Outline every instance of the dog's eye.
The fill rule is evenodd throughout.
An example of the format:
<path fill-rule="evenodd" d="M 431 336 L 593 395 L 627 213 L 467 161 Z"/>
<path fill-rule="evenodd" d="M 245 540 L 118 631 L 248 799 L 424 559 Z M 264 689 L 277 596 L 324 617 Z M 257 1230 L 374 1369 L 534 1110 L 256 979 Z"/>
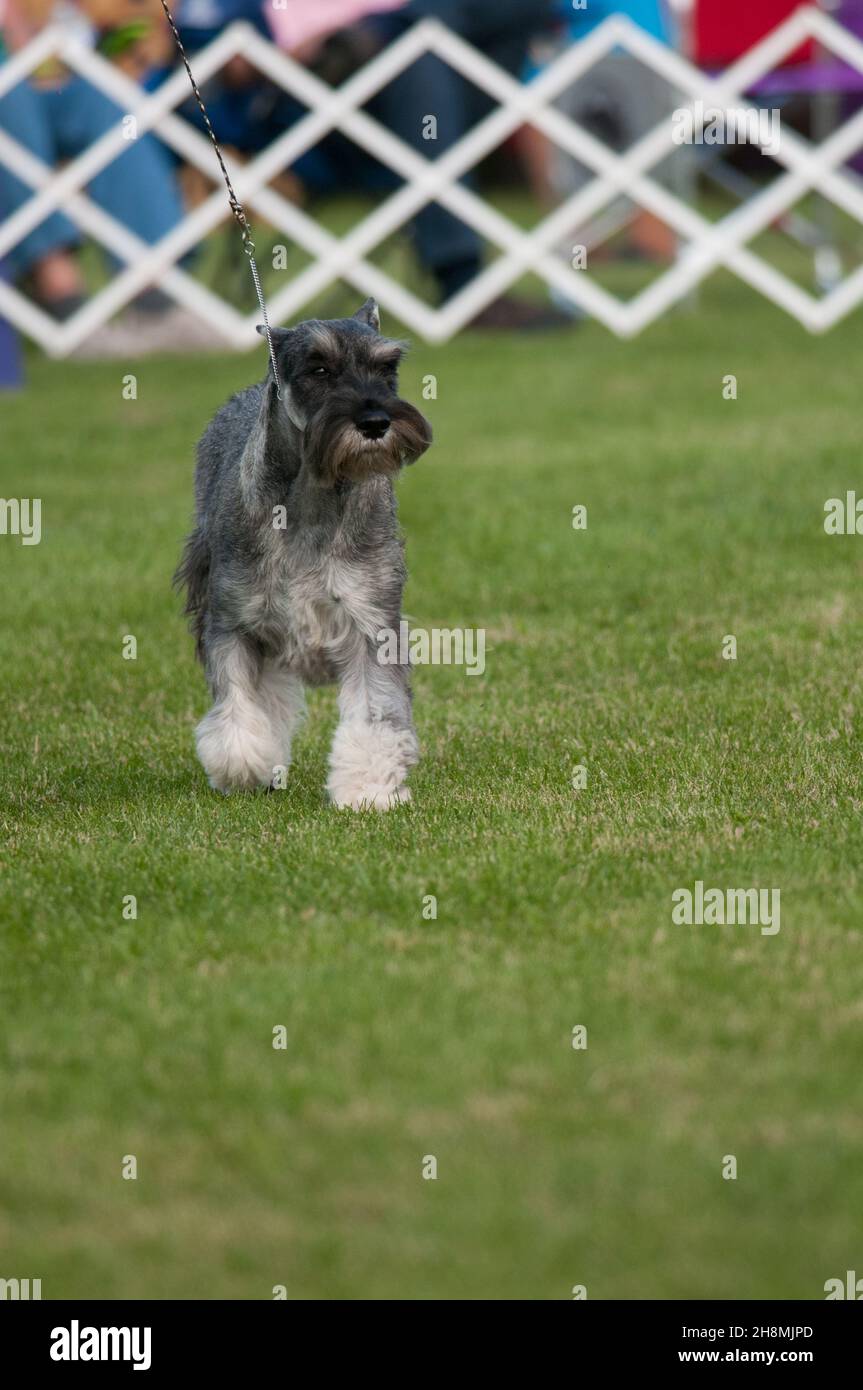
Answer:
<path fill-rule="evenodd" d="M 312 369 L 310 374 L 313 376 L 322 378 L 330 375 L 329 369 L 323 365 Z"/>

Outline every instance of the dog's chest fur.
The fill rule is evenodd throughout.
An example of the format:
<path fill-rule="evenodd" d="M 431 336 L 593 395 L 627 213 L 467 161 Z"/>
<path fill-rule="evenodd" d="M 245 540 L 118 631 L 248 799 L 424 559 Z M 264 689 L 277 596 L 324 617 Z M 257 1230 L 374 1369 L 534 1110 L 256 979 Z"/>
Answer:
<path fill-rule="evenodd" d="M 308 683 L 319 684 L 335 680 L 340 666 L 363 641 L 375 642 L 380 629 L 389 623 L 381 598 L 377 565 L 372 561 L 358 562 L 334 547 L 324 554 L 312 554 L 288 533 L 269 528 L 261 537 L 261 551 L 254 573 L 236 591 L 239 609 L 237 615 L 243 627 L 260 642 L 269 654 L 281 661 Z"/>

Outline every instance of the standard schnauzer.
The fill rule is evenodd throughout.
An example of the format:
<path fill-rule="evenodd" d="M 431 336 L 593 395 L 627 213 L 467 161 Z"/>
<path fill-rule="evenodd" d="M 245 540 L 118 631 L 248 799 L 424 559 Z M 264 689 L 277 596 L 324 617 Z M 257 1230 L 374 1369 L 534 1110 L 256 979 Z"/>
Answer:
<path fill-rule="evenodd" d="M 385 809 L 411 797 L 404 781 L 418 757 L 407 666 L 379 664 L 377 636 L 382 628 L 398 630 L 406 572 L 392 480 L 403 464 L 415 461 L 431 444 L 431 426 L 415 407 L 398 397 L 397 370 L 405 345 L 380 335 L 377 305 L 369 299 L 352 318 L 308 322 L 272 332 L 283 396 L 279 400 L 273 375 L 235 395 L 216 413 L 199 445 L 195 480 L 196 525 L 187 542 L 175 580 L 187 589 L 186 608 L 214 702 L 196 730 L 197 751 L 212 786 L 222 792 L 272 785 L 289 765 L 291 739 L 304 711 L 304 686 L 338 682 L 340 719 L 330 754 L 328 793 L 336 807 Z"/>

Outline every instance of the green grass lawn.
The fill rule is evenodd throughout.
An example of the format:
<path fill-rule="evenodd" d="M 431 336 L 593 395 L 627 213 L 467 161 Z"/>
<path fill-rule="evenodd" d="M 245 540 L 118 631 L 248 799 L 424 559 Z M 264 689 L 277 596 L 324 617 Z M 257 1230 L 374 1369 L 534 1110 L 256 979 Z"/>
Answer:
<path fill-rule="evenodd" d="M 408 396 L 434 372 L 436 446 L 398 485 L 411 576 L 405 607 L 416 625 L 486 628 L 486 676 L 425 666 L 414 677 L 423 760 L 413 775 L 414 803 L 385 815 L 333 812 L 322 795 L 335 697 L 315 692 L 285 793 L 223 798 L 208 790 L 191 743 L 207 694 L 169 581 L 190 516 L 194 442 L 215 407 L 264 368 L 264 355 L 93 366 L 30 361 L 28 391 L 2 401 L 2 495 L 42 497 L 42 544 L 2 536 L 2 1041 L 0 1277 L 42 1278 L 43 1298 L 250 1298 L 379 1299 L 567 1299 L 583 1283 L 590 1298 L 823 1298 L 824 1281 L 861 1267 L 861 1089 L 861 679 L 863 539 L 824 535 L 823 502 L 862 485 L 859 317 L 816 340 L 740 285 L 715 278 L 695 314 L 678 313 L 629 344 L 592 325 L 532 339 L 469 337 L 435 350 L 418 344 L 403 374 Z M 672 924 L 671 892 L 700 878 L 712 886 L 780 888 L 781 930 Z M 121 400 L 124 372 L 137 372 L 138 401 Z M 722 400 L 725 374 L 738 376 L 738 400 Z M 123 635 L 137 636 L 137 661 L 122 660 Z M 588 529 L 571 529 L 575 504 L 588 506 Z M 123 1156 L 137 1156 L 137 1181 L 122 1179 Z M 723 1156 L 737 1157 L 737 1181 L 722 1180 Z M 737 661 L 720 656 L 725 635 L 737 637 Z M 423 920 L 425 894 L 437 895 L 437 920 Z M 570 1045 L 576 1024 L 588 1028 L 587 1050 Z M 425 1155 L 437 1157 L 437 1181 L 422 1179 Z M 124 896 L 136 895 L 138 920 L 123 919 Z M 576 764 L 588 767 L 586 789 L 571 786 Z M 287 1049 L 273 1050 L 275 1026 L 287 1028 Z"/>

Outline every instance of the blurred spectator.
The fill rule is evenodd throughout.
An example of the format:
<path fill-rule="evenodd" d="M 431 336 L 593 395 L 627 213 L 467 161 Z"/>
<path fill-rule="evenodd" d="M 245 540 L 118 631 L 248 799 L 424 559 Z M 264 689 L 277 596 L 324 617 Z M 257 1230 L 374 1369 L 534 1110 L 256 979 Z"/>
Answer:
<path fill-rule="evenodd" d="M 552 0 L 289 0 L 284 8 L 263 7 L 260 0 L 180 0 L 179 19 L 183 41 L 190 50 L 206 43 L 232 18 L 248 18 L 260 28 L 262 12 L 277 43 L 334 85 L 342 81 L 423 18 L 435 17 L 514 75 L 521 71 L 532 35 L 550 21 Z M 445 63 L 432 54 L 422 56 L 369 102 L 368 109 L 376 118 L 426 158 L 437 158 L 453 146 L 493 103 Z M 242 150 L 261 149 L 304 113 L 298 102 L 264 83 L 241 59 L 228 67 L 216 84 L 208 84 L 207 100 L 213 121 L 221 136 Z M 484 247 L 477 233 L 438 203 L 425 206 L 413 220 L 411 229 L 418 260 L 434 279 L 442 302 L 457 293 L 481 271 Z M 395 186 L 396 177 L 344 137 L 335 133 L 298 160 L 293 170 L 313 193 L 360 184 L 378 188 Z M 546 327 L 566 320 L 553 309 L 505 296 L 486 308 L 473 323 L 475 327 L 508 328 Z M 423 138 L 426 116 L 437 118 L 436 140 Z"/>
<path fill-rule="evenodd" d="M 77 157 L 126 114 L 90 83 L 52 61 L 31 80 L 21 83 L 0 100 L 0 126 L 22 146 L 50 166 Z M 87 4 L 57 3 L 52 0 L 0 0 L 0 33 L 8 50 L 15 51 L 49 22 L 62 26 L 90 47 L 101 43 L 125 53 L 128 68 L 140 79 L 150 61 L 169 51 L 160 45 L 165 36 L 148 12 L 143 22 L 141 0 L 87 0 Z M 156 138 L 144 133 L 93 179 L 86 190 L 95 202 L 144 241 L 152 244 L 171 231 L 184 212 L 171 156 Z M 15 279 L 24 280 L 31 295 L 48 312 L 61 320 L 69 318 L 84 302 L 88 293 L 75 254 L 83 239 L 80 229 L 60 211 L 48 216 L 9 252 L 8 260 Z M 81 355 L 125 354 L 132 346 L 137 354 L 158 349 L 208 346 L 213 336 L 193 316 L 177 308 L 156 289 L 144 292 L 122 322 L 100 329 L 82 346 Z M 0 165 L 0 216 L 9 216 L 32 196 L 32 190 L 5 167 Z"/>
<path fill-rule="evenodd" d="M 670 88 L 665 80 L 626 51 L 616 49 L 595 65 L 558 100 L 557 105 L 581 127 L 615 151 L 625 151 L 671 112 Z M 663 0 L 590 0 L 585 10 L 566 9 L 565 43 L 582 39 L 612 14 L 624 15 L 663 43 L 671 40 L 670 18 Z M 676 250 L 676 237 L 669 227 L 649 212 L 636 207 L 627 229 L 630 252 L 647 259 L 665 261 L 672 259 Z M 556 197 L 567 197 L 591 180 L 595 174 L 561 151 L 550 152 L 549 179 Z"/>
<path fill-rule="evenodd" d="M 175 0 L 173 7 L 188 52 L 200 50 L 237 18 L 250 22 L 331 83 L 339 83 L 422 19 L 433 16 L 516 77 L 522 72 L 531 37 L 550 22 L 553 0 L 289 0 L 279 9 L 261 0 Z M 99 46 L 147 86 L 176 62 L 169 34 L 150 0 L 0 0 L 0 31 L 13 52 L 48 21 L 64 25 L 89 44 Z M 56 63 L 0 100 L 0 123 L 18 142 L 51 167 L 78 155 L 115 124 L 124 113 L 90 84 Z M 492 100 L 433 54 L 419 58 L 367 104 L 373 115 L 425 158 L 441 157 L 493 106 Z M 91 181 L 87 191 L 94 201 L 149 244 L 161 239 L 182 219 L 183 211 L 175 161 L 156 138 L 145 133 Z M 205 99 L 221 143 L 250 154 L 261 150 L 304 114 L 303 106 L 237 56 L 205 87 Z M 87 295 L 77 256 L 82 234 L 64 213 L 56 212 L 26 236 L 9 257 L 13 271 L 43 307 L 60 319 L 72 316 Z M 478 234 L 437 202 L 418 211 L 410 227 L 418 260 L 433 279 L 442 303 L 458 293 L 481 271 L 485 250 Z M 151 287 L 120 320 L 95 334 L 84 346 L 83 355 L 211 345 L 213 334 Z M 340 133 L 333 132 L 296 162 L 293 171 L 312 194 L 360 186 L 381 190 L 398 185 L 398 177 Z M 473 326 L 497 328 L 544 327 L 567 320 L 553 308 L 504 295 L 478 315 Z M 0 216 L 10 215 L 31 196 L 31 190 L 10 171 L 0 167 Z M 198 107 L 190 100 L 183 114 L 200 124 Z M 428 116 L 436 117 L 435 139 L 424 138 Z"/>
<path fill-rule="evenodd" d="M 552 0 L 408 0 L 404 6 L 354 3 L 350 0 L 331 0 L 327 3 L 298 0 L 283 10 L 272 10 L 271 25 L 280 43 L 311 61 L 315 53 L 328 53 L 323 43 L 333 23 L 344 25 L 346 10 L 357 15 L 349 29 L 340 28 L 337 41 L 344 52 L 353 46 L 362 62 L 423 18 L 436 18 L 515 77 L 521 73 L 532 37 L 552 22 Z M 426 53 L 370 101 L 370 112 L 425 158 L 440 158 L 492 107 L 492 100 L 437 57 Z M 434 278 L 443 303 L 465 287 L 482 269 L 482 243 L 477 232 L 436 202 L 418 212 L 411 229 L 418 258 Z M 505 295 L 481 311 L 471 326 L 479 328 L 546 328 L 565 320 L 554 310 Z M 436 140 L 424 140 L 424 123 L 429 114 L 436 118 Z"/>

